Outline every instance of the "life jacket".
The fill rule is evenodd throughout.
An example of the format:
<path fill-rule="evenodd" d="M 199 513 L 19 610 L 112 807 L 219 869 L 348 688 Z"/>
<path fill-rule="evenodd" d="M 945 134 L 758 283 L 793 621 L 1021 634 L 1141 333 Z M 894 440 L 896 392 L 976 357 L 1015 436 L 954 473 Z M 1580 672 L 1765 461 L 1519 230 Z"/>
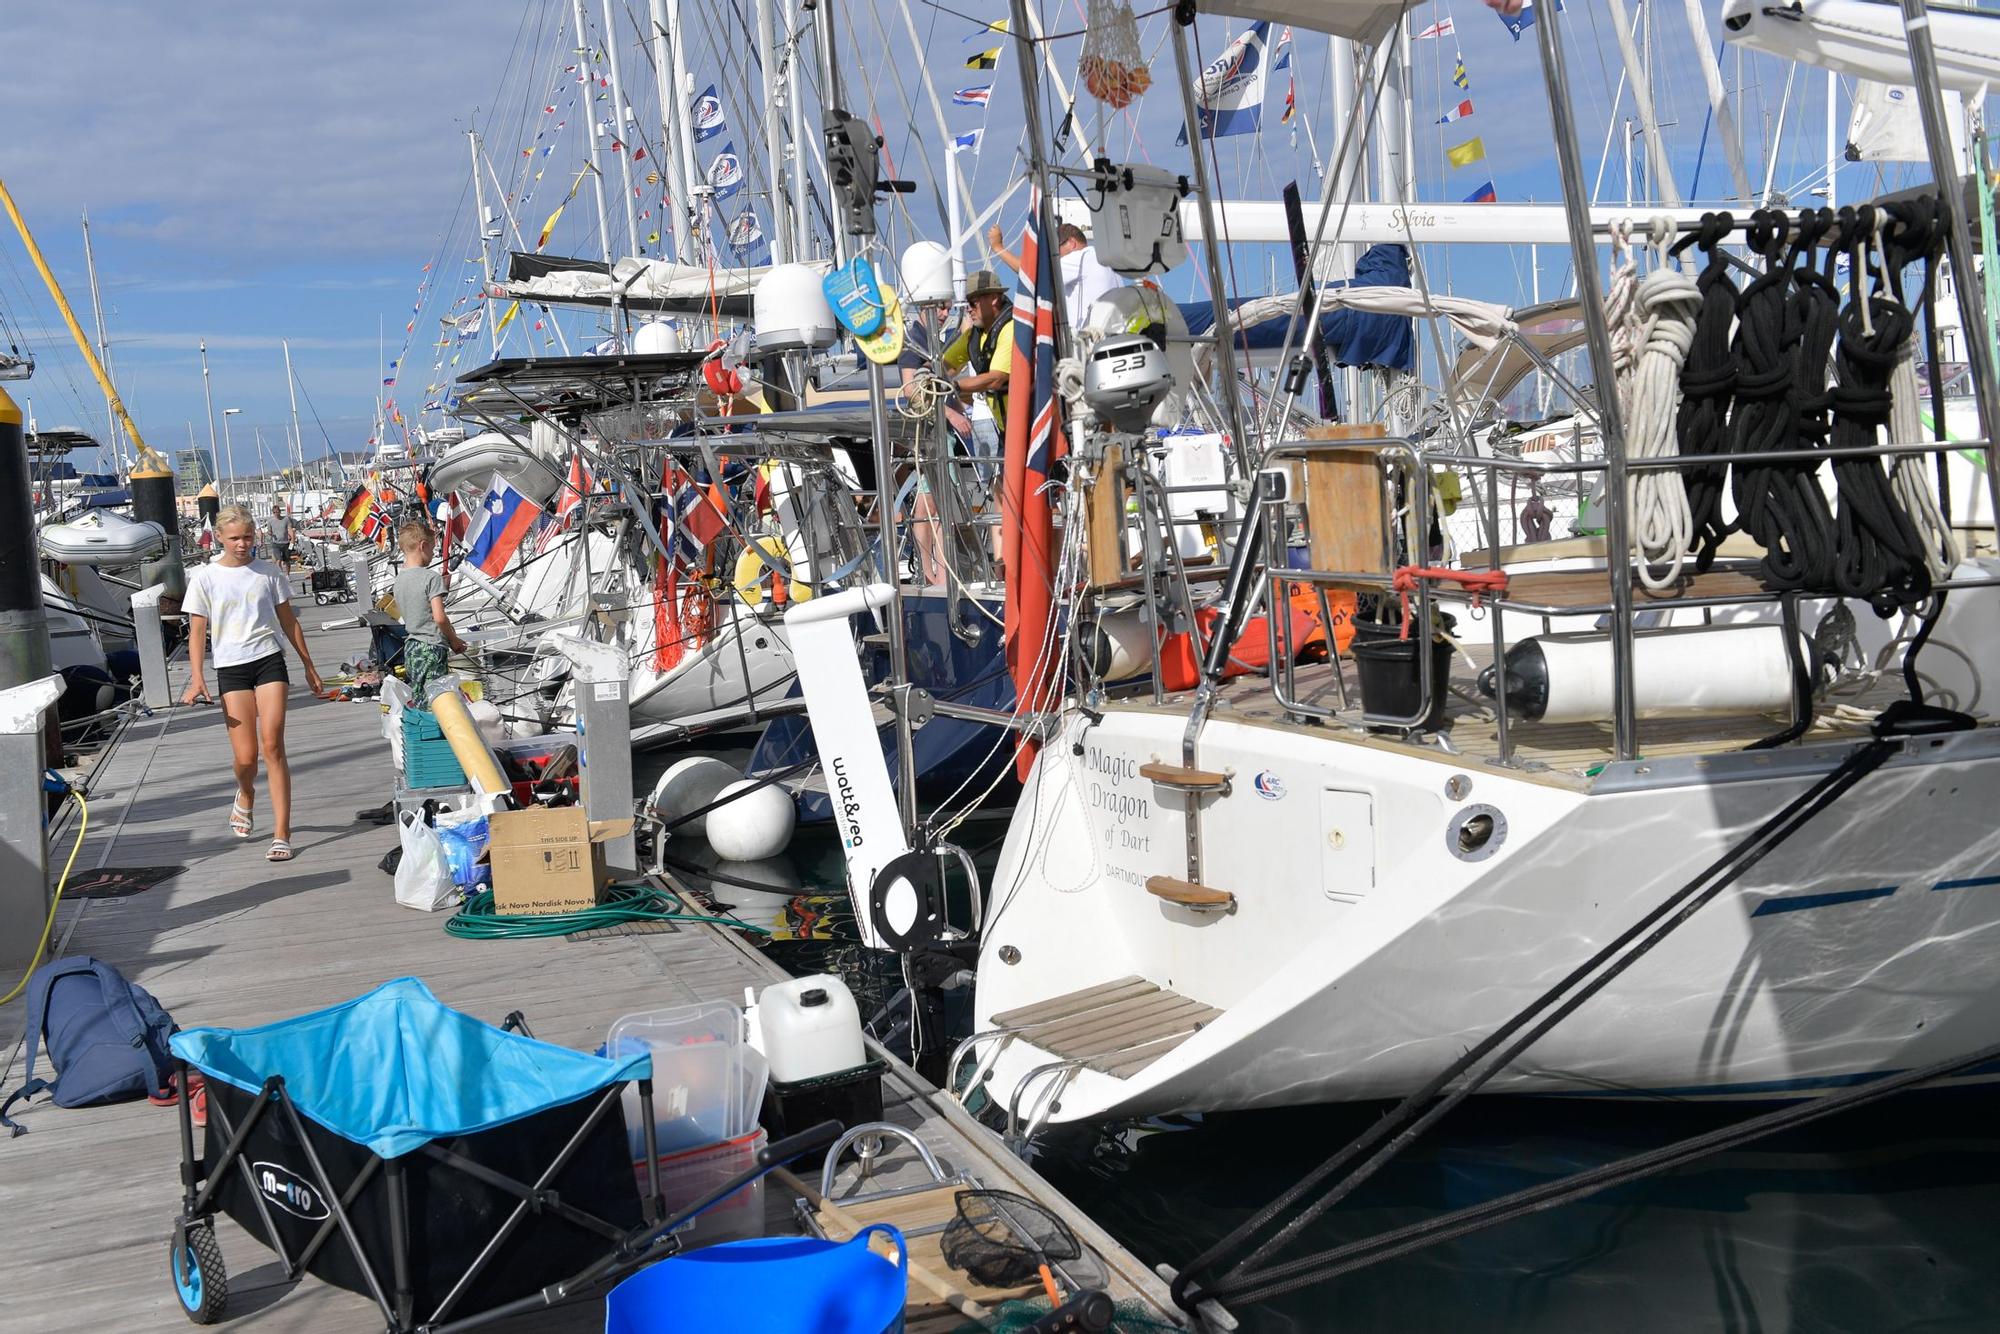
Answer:
<path fill-rule="evenodd" d="M 976 374 L 983 375 L 990 372 L 993 356 L 1002 331 L 1011 322 L 1011 318 L 997 321 L 990 328 L 982 330 L 975 327 L 968 333 L 968 365 Z"/>

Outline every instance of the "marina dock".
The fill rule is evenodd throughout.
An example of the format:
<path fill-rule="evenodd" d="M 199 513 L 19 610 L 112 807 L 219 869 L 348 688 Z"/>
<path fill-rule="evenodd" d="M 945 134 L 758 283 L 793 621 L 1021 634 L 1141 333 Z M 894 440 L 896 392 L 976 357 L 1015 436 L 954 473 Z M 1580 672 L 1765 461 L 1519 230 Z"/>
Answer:
<path fill-rule="evenodd" d="M 72 881 L 105 867 L 179 867 L 158 886 L 126 897 L 83 899 L 61 905 L 49 957 L 89 954 L 109 962 L 155 995 L 183 1027 L 259 1025 L 337 1003 L 401 975 L 421 977 L 445 1003 L 492 1022 L 519 1009 L 542 1040 L 592 1050 L 620 1015 L 704 1000 L 734 1000 L 785 975 L 734 932 L 696 923 L 643 934 L 495 942 L 460 940 L 442 931 L 447 913 L 422 914 L 399 907 L 380 861 L 398 843 L 395 827 L 357 818 L 387 800 L 393 777 L 376 701 L 317 701 L 294 689 L 287 738 L 295 785 L 294 862 L 267 864 L 270 813 L 260 784 L 257 835 L 239 843 L 226 828 L 232 782 L 219 707 L 175 708 L 134 719 L 89 774 L 90 821 Z M 17 1114 L 30 1133 L 0 1143 L 0 1244 L 10 1281 L 6 1327 L 42 1330 L 172 1330 L 186 1327 L 168 1272 L 168 1233 L 179 1206 L 177 1110 L 136 1102 L 68 1111 L 41 1101 Z M 884 1093 L 888 1119 L 913 1129 L 949 1170 L 1031 1197 L 1063 1219 L 1097 1260 L 1112 1298 L 1167 1324 L 1166 1285 L 914 1071 L 892 1059 Z M 224 1219 L 217 1230 L 232 1279 L 226 1327 L 265 1330 L 365 1330 L 381 1327 L 372 1301 L 310 1278 L 287 1284 L 271 1250 Z M 308 630 L 316 661 L 327 675 L 366 648 L 361 629 Z M 5 1088 L 22 1082 L 23 1002 L 0 1008 Z M 601 1299 L 505 1327 L 602 1329 Z M 892 1149 L 867 1189 L 907 1184 L 915 1156 Z M 764 1198 L 774 1224 L 790 1213 L 791 1193 L 768 1182 Z M 57 870 L 68 853 L 74 826 L 58 826 L 49 855 Z M 943 1313 L 910 1328 L 953 1329 L 966 1321 Z M 311 628 L 326 619 L 306 602 L 300 616 Z M 176 696 L 185 683 L 185 659 L 173 671 Z"/>

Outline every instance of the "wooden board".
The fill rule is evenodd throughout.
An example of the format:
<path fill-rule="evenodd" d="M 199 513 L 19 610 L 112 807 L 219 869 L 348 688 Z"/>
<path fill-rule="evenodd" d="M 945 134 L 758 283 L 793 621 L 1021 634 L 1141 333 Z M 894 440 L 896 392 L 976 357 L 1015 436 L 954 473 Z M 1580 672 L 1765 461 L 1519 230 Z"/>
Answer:
<path fill-rule="evenodd" d="M 1303 459 L 1311 567 L 1326 572 L 1387 575 L 1386 520 L 1380 455 L 1372 450 L 1318 452 Z M 1371 424 L 1322 426 L 1305 432 L 1306 438 L 1318 440 L 1381 439 L 1382 427 Z"/>
<path fill-rule="evenodd" d="M 1091 588 L 1102 588 L 1114 585 L 1125 576 L 1127 567 L 1125 537 L 1125 490 L 1122 479 L 1123 449 L 1112 445 L 1105 449 L 1103 457 L 1093 470 L 1084 499 L 1087 549 L 1087 577 Z"/>

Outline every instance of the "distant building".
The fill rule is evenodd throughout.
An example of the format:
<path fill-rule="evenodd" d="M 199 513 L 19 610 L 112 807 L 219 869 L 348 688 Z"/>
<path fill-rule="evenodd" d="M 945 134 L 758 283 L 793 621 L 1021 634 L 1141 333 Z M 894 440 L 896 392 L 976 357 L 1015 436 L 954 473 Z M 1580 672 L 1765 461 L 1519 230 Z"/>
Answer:
<path fill-rule="evenodd" d="M 193 498 L 205 487 L 218 480 L 212 456 L 209 451 L 199 448 L 178 450 L 175 455 L 176 491 L 180 498 Z"/>

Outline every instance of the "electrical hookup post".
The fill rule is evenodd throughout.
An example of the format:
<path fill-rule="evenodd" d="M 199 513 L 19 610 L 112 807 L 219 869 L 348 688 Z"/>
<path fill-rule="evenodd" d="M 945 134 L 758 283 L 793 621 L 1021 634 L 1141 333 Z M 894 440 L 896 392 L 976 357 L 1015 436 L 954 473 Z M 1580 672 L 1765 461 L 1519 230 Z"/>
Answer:
<path fill-rule="evenodd" d="M 35 542 L 30 473 L 21 414 L 11 398 L 0 389 L 0 976 L 13 976 L 31 964 L 49 912 L 43 775 L 50 759 L 51 708 L 63 690 L 62 678 L 53 674 Z"/>

